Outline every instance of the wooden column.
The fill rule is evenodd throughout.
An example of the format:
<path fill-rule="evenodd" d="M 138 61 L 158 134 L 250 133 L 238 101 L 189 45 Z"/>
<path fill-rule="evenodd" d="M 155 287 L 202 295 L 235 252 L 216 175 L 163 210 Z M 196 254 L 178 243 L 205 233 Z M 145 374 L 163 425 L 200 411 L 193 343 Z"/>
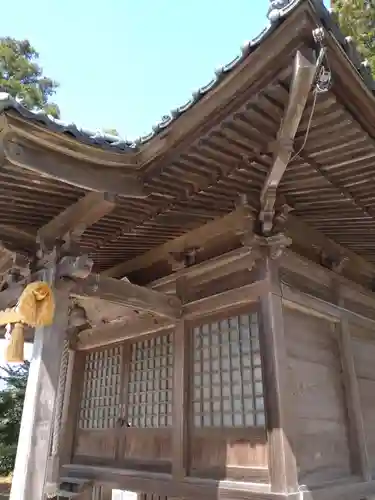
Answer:
<path fill-rule="evenodd" d="M 259 263 L 261 276 L 268 282 L 268 292 L 260 298 L 261 318 L 261 332 L 260 336 L 264 362 L 264 371 L 269 458 L 269 465 L 271 488 L 272 492 L 288 493 L 298 491 L 298 479 L 296 462 L 292 445 L 293 421 L 293 409 L 287 371 L 288 370 L 284 328 L 283 311 L 279 278 L 279 267 L 277 261 L 271 259 L 266 249 L 262 259 Z"/>
<path fill-rule="evenodd" d="M 68 295 L 59 295 L 55 297 L 57 307 L 53 326 L 36 328 L 35 332 L 32 357 L 26 392 L 14 473 L 11 492 L 10 500 L 45 500 L 44 492 L 51 442 L 51 437 L 56 404 L 56 396 L 58 387 L 60 368 L 60 363 L 68 320 Z M 55 270 L 52 268 L 44 271 L 44 280 L 53 286 Z"/>
<path fill-rule="evenodd" d="M 173 425 L 172 448 L 172 473 L 175 479 L 183 479 L 188 473 L 188 424 L 187 420 L 188 416 L 189 396 L 188 397 L 189 385 L 188 375 L 189 367 L 189 351 L 188 330 L 186 321 L 182 318 L 176 324 L 174 335 L 174 368 L 173 391 Z M 186 288 L 187 284 L 185 278 L 180 278 L 176 284 L 176 292 L 183 304 L 186 296 Z"/>
<path fill-rule="evenodd" d="M 361 403 L 357 377 L 353 355 L 352 339 L 349 321 L 346 317 L 342 317 L 340 322 L 333 327 L 337 329 L 339 343 L 346 403 L 348 412 L 349 440 L 352 472 L 360 476 L 366 481 L 370 481 L 372 478 L 371 468 L 368 455 Z M 333 282 L 333 291 L 334 301 L 339 307 L 344 307 L 344 302 L 340 295 L 340 283 L 335 280 Z"/>

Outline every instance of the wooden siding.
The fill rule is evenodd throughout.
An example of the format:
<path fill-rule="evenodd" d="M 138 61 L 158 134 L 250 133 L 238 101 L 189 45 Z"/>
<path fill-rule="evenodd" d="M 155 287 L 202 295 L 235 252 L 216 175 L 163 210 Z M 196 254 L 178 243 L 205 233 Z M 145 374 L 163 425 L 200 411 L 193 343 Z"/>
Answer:
<path fill-rule="evenodd" d="M 362 329 L 355 325 L 351 327 L 352 333 L 352 344 L 353 354 L 356 372 L 358 379 L 358 385 L 362 410 L 367 450 L 372 471 L 375 472 L 375 379 L 375 336 L 373 331 Z"/>
<path fill-rule="evenodd" d="M 345 406 L 338 341 L 335 335 L 331 324 L 327 321 L 298 312 L 285 309 L 285 326 L 289 363 L 290 383 L 293 388 L 293 400 L 296 423 L 295 436 L 293 447 L 297 460 L 300 483 L 310 486 L 345 477 L 350 476 L 350 456 L 347 435 Z"/>

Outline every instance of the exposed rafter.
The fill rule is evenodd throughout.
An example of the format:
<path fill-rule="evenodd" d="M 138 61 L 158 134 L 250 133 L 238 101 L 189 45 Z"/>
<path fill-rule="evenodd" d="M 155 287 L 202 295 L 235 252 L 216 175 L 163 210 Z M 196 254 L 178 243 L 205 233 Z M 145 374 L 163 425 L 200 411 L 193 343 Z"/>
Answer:
<path fill-rule="evenodd" d="M 119 265 L 113 267 L 102 274 L 105 276 L 122 277 L 136 270 L 149 267 L 154 263 L 163 260 L 169 261 L 171 255 L 188 251 L 193 248 L 200 248 L 216 238 L 225 234 L 233 234 L 242 233 L 252 227 L 253 219 L 248 206 L 244 205 L 239 207 L 230 213 L 222 217 L 216 219 L 173 240 L 166 243 L 155 249 L 153 249 L 141 256 Z"/>
<path fill-rule="evenodd" d="M 308 59 L 305 55 L 298 51 L 295 57 L 293 73 L 289 96 L 289 100 L 277 138 L 274 148 L 274 160 L 263 187 L 261 194 L 261 209 L 259 218 L 262 224 L 262 230 L 265 235 L 270 232 L 273 226 L 274 211 L 276 199 L 276 192 L 290 160 L 293 152 L 293 144 L 313 83 L 316 72 L 316 64 Z"/>
<path fill-rule="evenodd" d="M 106 193 L 96 192 L 90 192 L 76 203 L 70 206 L 44 226 L 38 232 L 39 239 L 46 244 L 54 243 L 56 239 L 61 238 L 69 233 L 72 237 L 78 237 L 88 228 L 113 210 L 115 206 L 115 200 L 113 196 Z"/>
<path fill-rule="evenodd" d="M 143 183 L 135 169 L 130 170 L 126 167 L 122 168 L 99 166 L 69 158 L 62 154 L 57 152 L 50 151 L 47 158 L 45 152 L 23 139 L 13 132 L 9 132 L 4 138 L 3 143 L 4 152 L 5 156 L 10 163 L 44 176 L 81 188 L 94 191 L 103 191 L 127 197 L 138 198 L 143 198 L 147 196 L 143 187 Z"/>

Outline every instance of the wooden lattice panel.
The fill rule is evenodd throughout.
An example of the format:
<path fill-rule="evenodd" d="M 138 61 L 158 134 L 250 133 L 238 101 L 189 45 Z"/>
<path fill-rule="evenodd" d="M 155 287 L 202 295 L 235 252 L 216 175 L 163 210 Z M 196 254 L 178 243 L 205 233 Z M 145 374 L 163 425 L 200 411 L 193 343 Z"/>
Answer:
<path fill-rule="evenodd" d="M 164 427 L 172 425 L 172 395 L 173 373 L 173 335 L 164 335 L 159 337 L 134 343 L 131 347 L 131 358 L 128 389 L 128 401 L 127 405 L 128 421 L 131 426 L 153 428 Z"/>
<path fill-rule="evenodd" d="M 193 329 L 193 419 L 194 427 L 243 427 L 264 426 L 265 419 L 262 374 L 259 341 L 258 319 L 256 313 L 248 315 L 241 315 L 217 322 L 201 325 Z"/>
<path fill-rule="evenodd" d="M 119 346 L 86 354 L 83 388 L 80 411 L 79 426 L 82 429 L 103 429 L 115 427 L 117 419 L 120 415 L 121 370 L 122 360 L 122 346 Z"/>

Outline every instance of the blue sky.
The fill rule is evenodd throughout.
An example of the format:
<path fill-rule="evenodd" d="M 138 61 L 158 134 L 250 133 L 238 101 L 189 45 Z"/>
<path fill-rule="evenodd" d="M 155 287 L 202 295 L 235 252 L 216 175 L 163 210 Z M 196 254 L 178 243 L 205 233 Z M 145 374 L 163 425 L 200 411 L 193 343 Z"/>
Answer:
<path fill-rule="evenodd" d="M 242 44 L 257 35 L 266 24 L 267 0 L 190 0 L 186 1 L 166 0 L 107 0 L 103 2 L 83 0 L 39 0 L 32 9 L 26 0 L 18 0 L 16 9 L 8 8 L 6 15 L 0 17 L 0 34 L 19 38 L 28 38 L 39 52 L 41 64 L 47 75 L 57 80 L 61 86 L 55 98 L 61 109 L 63 119 L 91 129 L 114 128 L 130 139 L 149 132 L 153 124 L 171 109 L 185 102 L 193 91 L 210 80 L 216 68 L 230 61 L 239 51 Z"/>

